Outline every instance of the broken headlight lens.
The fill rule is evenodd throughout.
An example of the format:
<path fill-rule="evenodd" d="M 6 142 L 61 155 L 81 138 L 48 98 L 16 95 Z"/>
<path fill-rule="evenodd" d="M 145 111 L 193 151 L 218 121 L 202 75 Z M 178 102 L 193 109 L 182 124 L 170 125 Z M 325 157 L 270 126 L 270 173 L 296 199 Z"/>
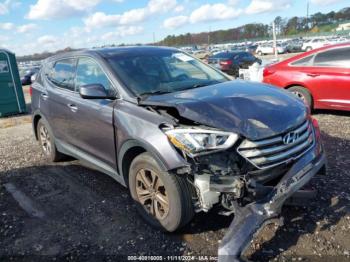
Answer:
<path fill-rule="evenodd" d="M 165 131 L 165 132 L 172 144 L 178 148 L 184 151 L 189 155 L 194 156 L 200 153 L 204 152 L 222 150 L 229 148 L 234 145 L 238 138 L 237 134 L 230 132 L 217 131 L 213 130 L 197 129 L 173 129 Z"/>

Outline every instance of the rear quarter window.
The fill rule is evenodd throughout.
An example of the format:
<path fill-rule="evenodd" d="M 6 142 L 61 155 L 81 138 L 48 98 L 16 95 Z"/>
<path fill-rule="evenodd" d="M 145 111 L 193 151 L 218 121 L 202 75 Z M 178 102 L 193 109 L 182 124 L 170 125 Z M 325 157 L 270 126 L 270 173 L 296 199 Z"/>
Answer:
<path fill-rule="evenodd" d="M 314 56 L 315 55 L 311 55 L 306 57 L 305 57 L 295 61 L 291 63 L 290 64 L 290 65 L 295 66 L 310 66 L 313 58 Z"/>

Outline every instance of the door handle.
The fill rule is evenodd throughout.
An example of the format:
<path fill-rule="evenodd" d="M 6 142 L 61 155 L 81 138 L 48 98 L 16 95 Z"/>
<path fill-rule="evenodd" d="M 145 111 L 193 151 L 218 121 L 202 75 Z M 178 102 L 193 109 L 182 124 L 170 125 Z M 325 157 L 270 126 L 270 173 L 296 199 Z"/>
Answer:
<path fill-rule="evenodd" d="M 314 77 L 316 77 L 320 75 L 316 73 L 315 73 L 307 73 L 307 76 Z"/>
<path fill-rule="evenodd" d="M 68 104 L 68 106 L 72 112 L 77 112 L 78 108 L 76 105 L 72 104 Z"/>
<path fill-rule="evenodd" d="M 42 93 L 41 96 L 43 100 L 47 100 L 48 99 L 48 95 L 46 93 Z"/>

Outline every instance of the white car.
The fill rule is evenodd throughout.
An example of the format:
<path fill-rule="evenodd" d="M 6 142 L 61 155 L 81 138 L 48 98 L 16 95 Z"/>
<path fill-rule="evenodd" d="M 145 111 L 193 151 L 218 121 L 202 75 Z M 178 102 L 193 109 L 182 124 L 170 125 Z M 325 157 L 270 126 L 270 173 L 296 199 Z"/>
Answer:
<path fill-rule="evenodd" d="M 267 54 L 274 54 L 274 48 L 272 44 L 263 44 L 258 46 L 255 52 L 260 56 Z M 277 52 L 278 54 L 282 54 L 286 52 L 286 48 L 281 45 L 277 44 Z"/>
<path fill-rule="evenodd" d="M 305 51 L 310 51 L 314 49 L 322 47 L 326 45 L 330 44 L 326 39 L 318 38 L 320 39 L 316 38 L 307 41 L 303 43 L 302 50 Z"/>

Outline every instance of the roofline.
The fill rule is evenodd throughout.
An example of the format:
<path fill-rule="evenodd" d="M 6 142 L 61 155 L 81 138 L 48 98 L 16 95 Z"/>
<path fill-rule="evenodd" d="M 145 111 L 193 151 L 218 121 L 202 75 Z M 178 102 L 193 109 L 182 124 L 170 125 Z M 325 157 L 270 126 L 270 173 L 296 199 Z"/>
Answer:
<path fill-rule="evenodd" d="M 86 55 L 92 55 L 96 54 L 102 57 L 106 55 L 105 54 L 104 51 L 111 50 L 134 49 L 144 49 L 155 49 L 174 50 L 178 50 L 177 48 L 165 46 L 153 46 L 144 45 L 140 46 L 125 46 L 115 47 L 95 48 L 84 49 L 72 51 L 64 51 L 49 57 L 44 60 L 44 61 L 48 62 L 59 59 L 71 56 Z"/>
<path fill-rule="evenodd" d="M 294 61 L 310 55 L 312 55 L 321 51 L 327 50 L 330 49 L 345 47 L 350 47 L 350 42 L 346 42 L 344 43 L 340 43 L 336 44 L 328 45 L 306 52 L 296 55 L 290 58 L 286 59 L 282 61 L 271 65 L 272 66 L 283 64 L 288 64 Z"/>
<path fill-rule="evenodd" d="M 0 51 L 9 53 L 14 55 L 16 54 L 8 49 L 4 48 L 0 48 Z"/>

